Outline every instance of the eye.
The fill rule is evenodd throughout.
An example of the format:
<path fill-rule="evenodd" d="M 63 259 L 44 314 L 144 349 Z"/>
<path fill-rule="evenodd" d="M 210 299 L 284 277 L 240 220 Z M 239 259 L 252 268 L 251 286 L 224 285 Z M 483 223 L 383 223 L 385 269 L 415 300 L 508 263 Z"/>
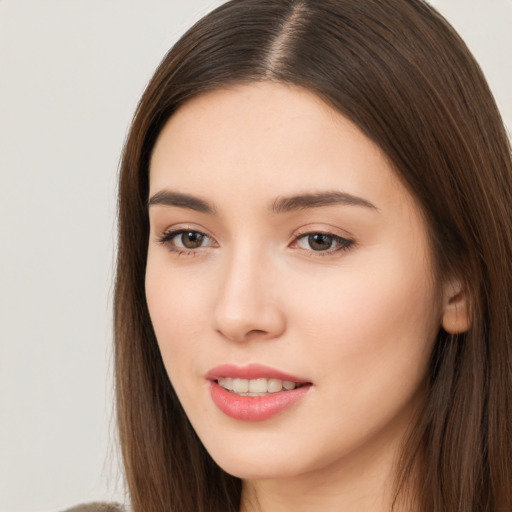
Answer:
<path fill-rule="evenodd" d="M 300 248 L 305 250 L 317 252 L 330 253 L 348 249 L 354 243 L 353 241 L 330 233 L 316 232 L 312 233 L 306 233 L 298 237 L 295 244 Z"/>
<path fill-rule="evenodd" d="M 174 237 L 176 245 L 189 249 L 195 249 L 201 247 L 207 237 L 203 234 L 196 231 L 186 231 L 176 235 Z"/>
<path fill-rule="evenodd" d="M 180 229 L 167 232 L 157 241 L 165 245 L 172 251 L 180 253 L 192 252 L 200 248 L 214 246 L 214 241 L 209 236 L 201 232 L 194 230 Z"/>

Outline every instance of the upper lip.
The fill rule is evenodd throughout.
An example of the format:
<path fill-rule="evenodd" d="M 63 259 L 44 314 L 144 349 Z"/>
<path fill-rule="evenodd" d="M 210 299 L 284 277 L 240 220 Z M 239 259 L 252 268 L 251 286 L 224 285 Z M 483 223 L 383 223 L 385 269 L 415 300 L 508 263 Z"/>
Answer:
<path fill-rule="evenodd" d="M 254 379 L 261 378 L 286 380 L 292 382 L 305 384 L 311 382 L 306 379 L 292 375 L 274 368 L 259 364 L 252 363 L 250 364 L 241 366 L 233 364 L 223 364 L 215 367 L 208 371 L 206 378 L 212 381 L 218 380 L 220 378 L 229 378 Z"/>

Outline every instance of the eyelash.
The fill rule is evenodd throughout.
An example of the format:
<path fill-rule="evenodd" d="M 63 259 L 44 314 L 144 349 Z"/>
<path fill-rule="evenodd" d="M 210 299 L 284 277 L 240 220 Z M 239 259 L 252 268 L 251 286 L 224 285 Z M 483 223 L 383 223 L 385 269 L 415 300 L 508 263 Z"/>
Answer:
<path fill-rule="evenodd" d="M 161 237 L 159 237 L 157 241 L 161 244 L 166 246 L 170 251 L 179 255 L 190 256 L 197 256 L 198 251 L 201 247 L 194 249 L 181 248 L 174 245 L 174 239 L 183 234 L 188 233 L 192 233 L 197 234 L 206 238 L 212 240 L 208 235 L 197 230 L 193 229 L 178 229 L 176 230 L 171 230 L 163 233 Z"/>
<path fill-rule="evenodd" d="M 322 257 L 332 255 L 336 253 L 349 250 L 355 244 L 354 240 L 348 239 L 329 232 L 321 231 L 308 231 L 297 235 L 289 246 L 297 245 L 302 240 L 312 236 L 319 235 L 325 236 L 331 239 L 331 244 L 335 244 L 337 247 L 316 251 L 312 248 L 308 249 L 300 248 L 298 249 L 307 252 L 309 256 L 314 257 L 320 256 Z M 170 251 L 179 255 L 190 256 L 194 256 L 198 255 L 199 249 L 205 248 L 202 246 L 192 249 L 177 247 L 174 243 L 174 239 L 183 234 L 187 233 L 191 233 L 202 236 L 211 241 L 214 241 L 211 237 L 200 231 L 192 229 L 178 229 L 165 232 L 157 240 L 157 242 L 167 247 Z"/>
<path fill-rule="evenodd" d="M 308 254 L 308 256 L 314 257 L 321 256 L 319 257 L 331 256 L 337 253 L 349 250 L 355 243 L 355 241 L 347 238 L 342 237 L 326 231 L 308 231 L 303 233 L 299 233 L 294 239 L 291 245 L 296 245 L 301 241 L 313 236 L 319 235 L 327 237 L 331 240 L 331 245 L 335 246 L 326 250 L 316 251 L 309 245 L 310 249 L 298 248 Z"/>

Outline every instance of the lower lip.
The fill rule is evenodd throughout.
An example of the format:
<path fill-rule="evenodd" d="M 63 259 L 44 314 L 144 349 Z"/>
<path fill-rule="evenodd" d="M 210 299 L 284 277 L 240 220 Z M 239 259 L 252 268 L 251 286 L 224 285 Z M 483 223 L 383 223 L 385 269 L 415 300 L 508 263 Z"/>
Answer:
<path fill-rule="evenodd" d="M 262 421 L 270 418 L 289 408 L 302 399 L 310 389 L 310 384 L 298 387 L 293 390 L 273 393 L 263 396 L 252 397 L 246 396 L 241 396 L 228 391 L 222 387 L 217 382 L 212 381 L 210 387 L 211 396 L 215 404 L 223 413 L 232 418 L 244 421 Z"/>

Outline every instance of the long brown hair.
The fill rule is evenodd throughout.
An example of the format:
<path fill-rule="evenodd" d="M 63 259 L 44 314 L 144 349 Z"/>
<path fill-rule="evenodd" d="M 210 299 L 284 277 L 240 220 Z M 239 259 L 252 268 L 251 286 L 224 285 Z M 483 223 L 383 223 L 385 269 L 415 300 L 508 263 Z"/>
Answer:
<path fill-rule="evenodd" d="M 511 512 L 512 508 L 512 176 L 510 147 L 498 110 L 479 67 L 458 35 L 436 11 L 420 0 L 230 0 L 193 26 L 164 58 L 141 99 L 123 153 L 119 189 L 119 233 L 115 303 L 115 360 L 118 424 L 125 470 L 134 512 L 235 512 L 240 508 L 241 482 L 215 465 L 196 436 L 175 395 L 163 365 L 146 306 L 144 280 L 148 238 L 148 165 L 153 146 L 166 121 L 184 102 L 201 93 L 235 83 L 270 81 L 294 84 L 309 89 L 355 123 L 370 138 L 382 148 L 423 211 L 428 226 L 438 279 L 454 275 L 462 280 L 471 305 L 472 327 L 467 333 L 454 336 L 440 330 L 432 355 L 427 384 L 426 404 L 406 441 L 397 474 L 397 492 L 412 488 L 407 477 L 420 459 L 421 483 L 414 486 L 414 498 L 422 512 Z"/>

